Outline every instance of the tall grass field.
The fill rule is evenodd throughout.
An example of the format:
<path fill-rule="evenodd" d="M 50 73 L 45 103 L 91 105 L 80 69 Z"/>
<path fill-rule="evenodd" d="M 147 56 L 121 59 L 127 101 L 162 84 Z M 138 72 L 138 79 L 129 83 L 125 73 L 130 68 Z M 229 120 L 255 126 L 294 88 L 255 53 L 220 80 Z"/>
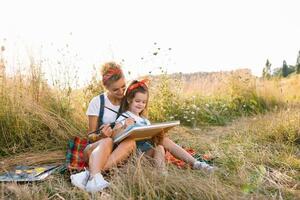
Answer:
<path fill-rule="evenodd" d="M 43 182 L 21 184 L 15 183 L 0 183 L 0 199 L 119 199 L 204 199 L 300 199 L 300 76 L 296 75 L 280 78 L 265 80 L 252 76 L 248 69 L 228 72 L 162 75 L 150 77 L 150 92 L 149 115 L 152 122 L 160 122 L 180 119 L 181 126 L 170 131 L 169 136 L 180 145 L 196 150 L 200 154 L 206 154 L 214 158 L 213 165 L 217 167 L 217 171 L 211 174 L 186 168 L 182 170 L 171 164 L 167 165 L 168 173 L 161 173 L 151 166 L 149 161 L 134 155 L 123 166 L 113 169 L 104 176 L 112 183 L 109 188 L 95 194 L 90 194 L 71 185 L 68 172 L 62 173 L 54 173 Z M 75 136 L 85 137 L 87 129 L 87 119 L 85 112 L 91 98 L 104 90 L 96 77 L 85 88 L 75 89 L 64 87 L 49 86 L 39 70 L 33 66 L 29 75 L 16 74 L 8 77 L 3 73 L 0 80 L 0 171 L 5 172 L 18 165 L 64 164 L 67 141 Z"/>

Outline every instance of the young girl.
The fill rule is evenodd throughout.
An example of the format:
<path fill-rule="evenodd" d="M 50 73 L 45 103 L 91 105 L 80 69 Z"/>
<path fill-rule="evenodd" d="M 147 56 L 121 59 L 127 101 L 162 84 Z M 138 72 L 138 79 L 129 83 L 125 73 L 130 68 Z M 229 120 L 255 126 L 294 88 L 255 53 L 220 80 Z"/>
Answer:
<path fill-rule="evenodd" d="M 148 96 L 149 96 L 147 87 L 143 81 L 135 81 L 130 84 L 122 101 L 120 110 L 122 114 L 117 120 L 116 127 L 115 125 L 114 131 L 117 133 L 120 129 L 125 128 L 129 125 L 133 125 L 134 124 L 139 126 L 150 125 L 150 120 L 146 119 L 147 113 Z M 160 168 L 165 173 L 165 151 L 162 145 L 158 144 L 156 145 L 150 140 L 136 141 L 137 151 L 144 153 L 148 156 L 153 158 L 156 167 Z M 127 120 L 124 116 L 127 116 L 131 121 Z M 126 124 L 125 122 L 126 119 Z"/>
<path fill-rule="evenodd" d="M 144 152 L 154 158 L 159 166 L 164 166 L 165 159 L 164 157 L 165 153 L 164 149 L 168 150 L 172 155 L 179 159 L 184 161 L 189 164 L 190 164 L 193 169 L 203 169 L 209 172 L 215 171 L 213 167 L 204 162 L 198 161 L 194 158 L 186 151 L 183 148 L 176 144 L 170 139 L 163 134 L 162 134 L 152 139 L 154 140 L 140 141 L 136 142 L 137 149 L 142 152 Z M 150 125 L 150 121 L 145 118 L 147 110 L 148 100 L 149 97 L 148 88 L 145 83 L 145 81 L 134 81 L 129 85 L 121 104 L 120 112 L 133 119 L 132 124 L 136 122 L 137 125 Z M 125 126 L 124 121 L 124 117 L 121 116 L 116 120 L 120 122 L 116 127 L 116 129 L 123 125 Z"/>

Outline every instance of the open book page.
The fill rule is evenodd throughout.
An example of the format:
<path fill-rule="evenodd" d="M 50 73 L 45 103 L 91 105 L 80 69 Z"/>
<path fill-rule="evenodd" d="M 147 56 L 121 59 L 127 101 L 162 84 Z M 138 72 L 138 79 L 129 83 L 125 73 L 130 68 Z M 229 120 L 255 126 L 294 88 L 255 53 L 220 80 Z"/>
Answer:
<path fill-rule="evenodd" d="M 170 129 L 180 124 L 180 121 L 170 121 L 168 122 L 158 123 L 149 125 L 141 126 L 135 126 L 137 125 L 129 126 L 128 128 L 121 132 L 115 135 L 113 139 L 115 144 L 116 143 L 121 142 L 123 139 L 128 138 L 132 138 L 136 140 L 137 141 L 141 140 L 150 139 L 156 135 L 162 132 L 166 132 Z"/>

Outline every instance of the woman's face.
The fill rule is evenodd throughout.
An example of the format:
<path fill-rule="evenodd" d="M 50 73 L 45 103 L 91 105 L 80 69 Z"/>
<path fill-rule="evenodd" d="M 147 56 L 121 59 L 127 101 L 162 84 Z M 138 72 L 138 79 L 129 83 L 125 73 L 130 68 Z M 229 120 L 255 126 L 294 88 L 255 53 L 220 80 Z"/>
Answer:
<path fill-rule="evenodd" d="M 120 79 L 112 83 L 108 86 L 107 87 L 108 91 L 112 94 L 111 95 L 118 99 L 122 99 L 124 96 L 124 95 L 126 88 L 125 78 L 120 78 Z"/>

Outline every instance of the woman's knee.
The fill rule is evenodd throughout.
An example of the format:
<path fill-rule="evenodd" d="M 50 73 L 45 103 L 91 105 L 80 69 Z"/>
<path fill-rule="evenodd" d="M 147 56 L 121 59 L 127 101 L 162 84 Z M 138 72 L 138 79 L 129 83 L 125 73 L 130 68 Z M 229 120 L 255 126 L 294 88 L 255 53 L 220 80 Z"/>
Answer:
<path fill-rule="evenodd" d="M 113 147 L 113 139 L 109 137 L 105 138 L 101 139 L 101 140 L 98 145 L 98 146 L 102 146 L 106 149 L 112 149 Z"/>
<path fill-rule="evenodd" d="M 112 145 L 113 143 L 113 139 L 109 137 L 107 137 L 102 139 L 101 138 L 100 142 L 105 144 L 108 145 Z"/>

